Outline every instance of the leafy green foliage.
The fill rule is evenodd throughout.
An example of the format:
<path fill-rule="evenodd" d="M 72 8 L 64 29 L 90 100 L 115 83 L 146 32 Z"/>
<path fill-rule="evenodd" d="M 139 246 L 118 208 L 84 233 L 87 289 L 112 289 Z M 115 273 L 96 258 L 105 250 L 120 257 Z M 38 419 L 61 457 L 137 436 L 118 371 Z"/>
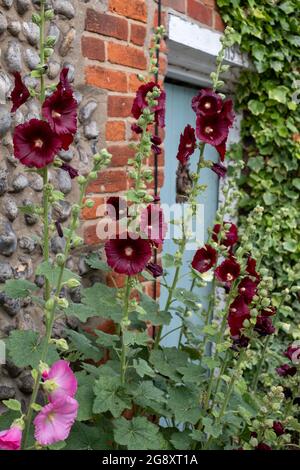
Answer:
<path fill-rule="evenodd" d="M 24 279 L 19 279 L 21 280 L 9 280 L 5 283 L 3 291 L 11 298 L 24 298 L 30 295 L 33 291 L 37 290 L 37 288 L 36 284 Z"/>
<path fill-rule="evenodd" d="M 128 448 L 128 450 L 157 450 L 162 449 L 163 440 L 159 432 L 159 428 L 154 424 L 150 422 L 144 417 L 138 417 L 131 420 L 126 420 L 125 418 L 121 418 L 115 421 L 114 426 L 114 438 L 117 443 Z"/>
<path fill-rule="evenodd" d="M 45 340 L 41 341 L 38 333 L 30 330 L 23 331 L 21 330 L 14 330 L 10 335 L 7 341 L 7 345 L 9 356 L 14 364 L 19 367 L 25 367 L 29 366 L 36 368 L 39 364 L 39 363 Z M 51 364 L 60 358 L 59 356 L 54 346 L 55 345 L 49 345 L 46 363 Z"/>

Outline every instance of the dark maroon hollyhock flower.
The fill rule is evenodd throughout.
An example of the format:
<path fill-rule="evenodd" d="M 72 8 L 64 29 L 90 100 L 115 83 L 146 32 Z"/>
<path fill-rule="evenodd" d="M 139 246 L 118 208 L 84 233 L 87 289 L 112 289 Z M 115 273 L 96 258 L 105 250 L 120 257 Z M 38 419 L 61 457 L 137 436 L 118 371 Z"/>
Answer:
<path fill-rule="evenodd" d="M 131 130 L 137 134 L 141 134 L 143 131 L 143 129 L 135 123 L 134 122 L 131 126 Z"/>
<path fill-rule="evenodd" d="M 192 100 L 192 108 L 197 115 L 210 116 L 221 112 L 223 105 L 222 97 L 211 89 L 201 89 L 198 93 Z"/>
<path fill-rule="evenodd" d="M 225 235 L 225 239 L 220 240 L 220 244 L 225 245 L 223 246 L 231 247 L 237 243 L 238 239 L 238 230 L 236 225 L 232 223 L 224 221 L 224 222 L 223 226 L 229 224 L 230 224 L 230 228 L 226 231 Z M 212 238 L 215 242 L 218 242 L 218 235 L 221 229 L 221 225 L 220 224 L 216 224 L 213 229 Z"/>
<path fill-rule="evenodd" d="M 72 91 L 72 88 L 68 79 L 68 77 L 69 69 L 66 67 L 62 69 L 60 75 L 60 80 L 57 86 L 58 89 L 63 92 L 68 91 Z"/>
<path fill-rule="evenodd" d="M 77 102 L 73 96 L 72 90 L 64 89 L 64 92 L 62 86 L 58 86 L 55 92 L 50 95 L 44 102 L 42 108 L 42 114 L 45 120 L 49 122 L 52 130 L 59 135 L 74 135 L 77 130 Z"/>
<path fill-rule="evenodd" d="M 271 306 L 267 308 L 263 310 L 262 309 L 261 315 L 265 316 L 266 317 L 270 317 L 275 315 L 276 313 L 276 308 Z"/>
<path fill-rule="evenodd" d="M 226 150 L 226 145 L 227 137 L 224 141 L 219 144 L 220 145 L 215 146 L 216 149 L 219 154 L 220 158 L 222 162 L 225 160 Z"/>
<path fill-rule="evenodd" d="M 143 271 L 148 263 L 152 255 L 151 245 L 149 241 L 139 237 L 136 239 L 131 238 L 132 234 L 128 233 L 124 235 L 127 237 L 121 239 L 119 235 L 116 239 L 108 240 L 105 244 L 105 251 L 108 265 L 116 272 L 120 274 L 125 274 L 129 276 L 135 275 Z"/>
<path fill-rule="evenodd" d="M 255 450 L 264 451 L 270 451 L 273 449 L 270 446 L 264 443 L 260 443 L 256 446 Z"/>
<path fill-rule="evenodd" d="M 297 368 L 288 364 L 284 364 L 279 367 L 275 369 L 278 375 L 282 377 L 290 376 L 294 376 L 297 372 Z"/>
<path fill-rule="evenodd" d="M 63 233 L 62 227 L 59 221 L 55 221 L 55 225 L 57 232 L 57 233 L 60 238 L 63 238 L 64 234 Z"/>
<path fill-rule="evenodd" d="M 140 225 L 141 230 L 147 237 L 151 241 L 157 245 L 162 244 L 166 234 L 167 230 L 167 225 L 164 220 L 163 210 L 156 204 L 151 203 L 141 212 Z"/>
<path fill-rule="evenodd" d="M 285 356 L 291 360 L 292 361 L 298 361 L 300 358 L 300 349 L 299 345 L 298 347 L 289 346 L 285 352 L 284 351 L 284 356 Z"/>
<path fill-rule="evenodd" d="M 160 137 L 158 136 L 153 135 L 151 138 L 152 145 L 151 147 L 155 154 L 156 153 L 157 155 L 161 154 L 162 151 L 159 145 L 161 145 L 162 141 Z"/>
<path fill-rule="evenodd" d="M 211 168 L 213 172 L 215 172 L 220 178 L 224 178 L 227 172 L 227 168 L 223 165 L 219 163 L 214 163 Z"/>
<path fill-rule="evenodd" d="M 21 105 L 25 103 L 30 96 L 30 92 L 29 91 L 23 82 L 21 76 L 19 72 L 15 72 L 14 75 L 15 81 L 15 85 L 13 90 L 11 94 L 11 99 L 13 103 L 13 105 L 11 111 L 12 113 L 16 111 Z"/>
<path fill-rule="evenodd" d="M 257 281 L 260 281 L 260 275 L 256 270 L 256 260 L 250 256 L 249 255 L 247 262 L 246 270 L 248 274 L 249 274 L 257 279 Z"/>
<path fill-rule="evenodd" d="M 252 301 L 257 292 L 257 283 L 253 281 L 252 281 L 250 277 L 246 277 L 239 283 L 238 290 L 240 295 L 244 296 L 246 303 L 250 304 Z"/>
<path fill-rule="evenodd" d="M 231 348 L 232 350 L 237 351 L 241 348 L 245 348 L 248 346 L 250 339 L 243 335 L 238 335 L 236 336 L 232 336 L 232 344 Z"/>
<path fill-rule="evenodd" d="M 204 116 L 198 115 L 196 121 L 196 134 L 199 139 L 203 142 L 207 143 L 215 147 L 221 144 L 228 137 L 229 129 L 227 121 L 221 114 L 217 114 L 210 116 Z"/>
<path fill-rule="evenodd" d="M 13 139 L 14 145 L 14 156 L 21 161 L 21 163 L 29 167 L 42 168 L 53 162 L 56 155 L 62 147 L 61 139 L 52 131 L 48 123 L 44 121 L 35 119 L 31 119 L 31 120 L 20 125 L 15 128 Z"/>
<path fill-rule="evenodd" d="M 281 422 L 279 421 L 274 421 L 273 424 L 273 429 L 277 436 L 280 436 L 284 434 L 285 433 L 285 429 Z"/>
<path fill-rule="evenodd" d="M 196 147 L 196 143 L 195 130 L 188 124 L 185 128 L 183 133 L 182 133 L 180 137 L 180 141 L 178 149 L 177 158 L 183 166 L 187 165 L 189 158 L 194 152 Z"/>
<path fill-rule="evenodd" d="M 160 277 L 163 273 L 163 268 L 159 265 L 151 262 L 147 264 L 146 269 L 148 269 L 153 276 L 155 278 L 156 278 Z"/>
<path fill-rule="evenodd" d="M 233 302 L 230 306 L 229 311 L 228 319 L 228 323 L 232 337 L 240 336 L 241 330 L 243 328 L 243 324 L 245 320 L 250 318 L 250 310 L 243 297 L 244 296 L 238 296 Z"/>
<path fill-rule="evenodd" d="M 127 203 L 126 205 L 126 200 L 117 196 L 112 196 L 106 201 L 107 214 L 111 219 L 115 220 L 119 220 L 126 216 L 126 209 Z"/>
<path fill-rule="evenodd" d="M 194 256 L 192 263 L 192 267 L 197 271 L 200 273 L 204 273 L 211 269 L 216 263 L 217 261 L 217 252 L 214 248 L 207 244 L 203 247 L 199 249 L 198 249 Z"/>
<path fill-rule="evenodd" d="M 136 118 L 134 119 L 139 119 L 144 109 L 148 107 L 147 98 L 147 94 L 153 91 L 154 87 L 160 89 L 159 85 L 153 82 L 146 83 L 148 84 L 141 85 L 137 91 L 132 107 L 132 115 Z M 150 110 L 155 113 L 155 120 L 156 124 L 163 128 L 165 125 L 165 107 L 166 95 L 165 91 L 161 90 L 161 95 L 155 100 L 159 103 Z"/>
<path fill-rule="evenodd" d="M 271 318 L 267 316 L 261 315 L 259 315 L 256 320 L 256 326 L 255 324 L 254 330 L 262 336 L 267 336 L 273 334 L 275 331 L 275 327 L 273 326 Z"/>
<path fill-rule="evenodd" d="M 235 116 L 233 110 L 233 102 L 231 99 L 227 99 L 223 102 L 223 106 L 222 111 L 221 113 L 223 118 L 226 119 L 228 125 L 230 128 L 233 124 Z"/>
<path fill-rule="evenodd" d="M 234 280 L 238 278 L 240 274 L 240 266 L 235 260 L 232 256 L 224 261 L 216 268 L 215 273 L 217 279 L 221 282 L 223 282 L 231 284 Z"/>
<path fill-rule="evenodd" d="M 69 173 L 70 178 L 73 179 L 79 176 L 79 174 L 78 170 L 72 167 L 72 166 L 65 163 L 63 163 L 60 168 L 65 171 Z"/>

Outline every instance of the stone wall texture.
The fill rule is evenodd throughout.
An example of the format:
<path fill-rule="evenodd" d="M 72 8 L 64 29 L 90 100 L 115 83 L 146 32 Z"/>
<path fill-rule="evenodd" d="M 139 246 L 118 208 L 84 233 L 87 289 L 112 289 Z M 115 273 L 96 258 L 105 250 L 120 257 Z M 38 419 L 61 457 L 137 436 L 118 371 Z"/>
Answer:
<path fill-rule="evenodd" d="M 133 151 L 127 146 L 134 138 L 131 129 L 131 107 L 136 88 L 140 85 L 137 74 L 146 72 L 149 58 L 148 53 L 153 27 L 157 25 L 157 3 L 153 0 L 49 0 L 48 5 L 53 7 L 56 15 L 50 25 L 48 34 L 56 37 L 55 53 L 51 58 L 47 74 L 49 80 L 58 80 L 60 69 L 64 66 L 69 68 L 69 78 L 73 85 L 79 106 L 79 129 L 71 149 L 59 155 L 63 160 L 72 163 L 83 175 L 89 171 L 91 157 L 99 148 L 106 147 L 113 155 L 110 167 L 101 173 L 88 189 L 88 196 L 95 201 L 94 207 L 83 211 L 81 229 L 85 244 L 83 251 L 100 245 L 96 232 L 97 220 L 97 210 L 109 196 L 121 194 L 130 186 L 127 176 L 127 162 Z M 39 83 L 29 75 L 39 61 L 37 46 L 38 42 L 38 28 L 31 20 L 32 13 L 38 10 L 39 0 L 0 0 L 0 236 L 0 285 L 10 278 L 21 278 L 32 279 L 35 266 L 41 258 L 40 238 L 42 230 L 35 217 L 25 215 L 19 208 L 41 201 L 42 180 L 39 175 L 28 172 L 13 158 L 12 133 L 14 126 L 34 117 L 39 117 L 39 104 L 32 98 L 14 115 L 10 114 L 10 96 L 13 86 L 12 72 L 20 71 L 25 78 L 26 85 L 35 88 Z M 162 0 L 163 13 L 162 20 L 166 27 L 169 11 L 216 30 L 222 31 L 223 25 L 214 0 Z M 41 318 L 30 304 L 10 299 L 0 292 L 0 339 L 5 336 L 13 329 L 42 329 Z M 0 370 L 0 401 L 22 394 L 31 394 L 31 373 L 18 369 L 9 363 Z M 53 219 L 66 222 L 69 216 L 76 183 L 71 180 L 67 172 L 59 170 L 51 170 L 51 180 L 58 189 L 67 195 L 66 201 L 57 205 L 52 215 Z M 69 266 L 84 274 L 88 273 L 81 254 L 69 259 Z M 167 72 L 167 45 L 164 41 L 160 61 L 160 78 L 162 82 Z M 64 240 L 54 235 L 51 241 L 51 253 L 55 254 L 61 251 Z M 158 180 L 161 187 L 164 179 L 164 153 L 158 156 Z M 153 287 L 152 283 L 145 283 L 145 289 L 151 295 Z M 154 159 L 149 158 L 148 166 L 153 169 Z M 57 336 L 62 331 L 57 324 Z M 112 280 L 121 284 L 122 280 Z"/>

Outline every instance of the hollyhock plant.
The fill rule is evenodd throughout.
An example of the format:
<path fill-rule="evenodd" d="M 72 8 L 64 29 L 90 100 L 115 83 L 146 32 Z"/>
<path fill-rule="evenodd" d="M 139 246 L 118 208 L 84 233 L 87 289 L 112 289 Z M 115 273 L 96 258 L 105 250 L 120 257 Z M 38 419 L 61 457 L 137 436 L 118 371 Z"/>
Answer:
<path fill-rule="evenodd" d="M 189 125 L 187 125 L 184 130 L 180 137 L 180 141 L 178 150 L 177 157 L 176 157 L 183 166 L 187 165 L 190 156 L 194 153 L 196 146 L 196 141 L 195 132 L 194 128 Z"/>
<path fill-rule="evenodd" d="M 0 432 L 0 450 L 9 450 L 13 451 L 20 450 L 21 446 L 22 436 L 22 428 L 17 424 L 12 424 L 12 426 L 8 429 Z"/>
<path fill-rule="evenodd" d="M 77 416 L 78 410 L 78 402 L 69 396 L 63 396 L 63 397 L 50 403 L 42 408 L 34 420 L 35 431 L 34 435 L 37 442 L 43 446 L 48 446 L 61 441 L 65 440 L 68 436 Z"/>
<path fill-rule="evenodd" d="M 141 211 L 140 222 L 140 228 L 142 233 L 152 242 L 156 245 L 161 245 L 163 242 L 166 235 L 167 229 L 167 225 L 164 221 L 164 217 L 163 210 L 156 204 L 150 203 L 146 208 Z"/>
<path fill-rule="evenodd" d="M 160 96 L 156 100 L 158 105 L 152 107 L 151 111 L 155 113 L 155 121 L 157 125 L 162 128 L 165 127 L 165 107 L 166 95 L 165 91 L 161 90 L 160 86 L 154 82 L 149 82 L 149 83 L 141 85 L 137 91 L 132 107 L 132 115 L 136 118 L 134 119 L 139 119 L 144 109 L 148 106 L 147 95 L 149 92 L 153 92 L 155 88 L 160 89 Z"/>
<path fill-rule="evenodd" d="M 157 155 L 161 154 L 162 151 L 160 147 L 159 146 L 161 145 L 162 141 L 160 137 L 158 136 L 153 135 L 151 138 L 152 147 L 151 145 L 151 147 L 154 153 L 158 154 Z"/>
<path fill-rule="evenodd" d="M 108 265 L 116 272 L 120 274 L 125 274 L 129 276 L 132 276 L 137 274 L 144 270 L 148 263 L 152 255 L 151 243 L 147 240 L 140 237 L 136 238 L 132 233 L 127 233 L 121 237 L 120 235 L 115 239 L 108 240 L 105 245 L 105 251 Z"/>
<path fill-rule="evenodd" d="M 74 397 L 76 393 L 77 389 L 77 380 L 67 361 L 63 360 L 59 360 L 53 364 L 49 370 L 45 370 L 42 374 L 44 381 L 43 388 L 48 392 L 50 402 L 54 401 L 65 396 Z"/>
<path fill-rule="evenodd" d="M 257 283 L 253 281 L 250 277 L 246 277 L 239 283 L 238 288 L 239 293 L 243 296 L 247 304 L 250 304 L 252 301 L 257 292 Z"/>
<path fill-rule="evenodd" d="M 223 227 L 229 225 L 229 229 L 224 229 L 225 231 L 225 238 L 220 240 L 220 244 L 225 246 L 228 247 L 233 247 L 238 241 L 238 230 L 236 225 L 232 223 L 224 221 L 223 226 Z M 213 241 L 218 242 L 218 235 L 221 229 L 221 224 L 217 224 L 213 227 L 213 231 L 212 236 Z"/>
<path fill-rule="evenodd" d="M 211 168 L 212 171 L 217 174 L 220 178 L 224 178 L 227 172 L 227 168 L 223 165 L 219 163 L 214 163 Z"/>
<path fill-rule="evenodd" d="M 217 260 L 217 252 L 214 248 L 207 244 L 201 248 L 197 250 L 192 261 L 192 267 L 197 271 L 200 273 L 204 273 L 208 271 L 216 264 Z"/>
<path fill-rule="evenodd" d="M 70 165 L 65 163 L 63 163 L 60 168 L 68 173 L 71 179 L 73 179 L 79 176 L 79 174 L 78 170 L 74 168 Z"/>
<path fill-rule="evenodd" d="M 12 113 L 16 112 L 19 107 L 27 101 L 30 96 L 30 93 L 28 89 L 25 85 L 22 80 L 22 78 L 19 72 L 15 72 L 14 75 L 15 81 L 15 85 L 13 90 L 11 94 L 11 99 L 13 103 L 11 110 Z"/>
<path fill-rule="evenodd" d="M 163 269 L 161 266 L 156 263 L 153 263 L 151 262 L 147 264 L 146 269 L 152 274 L 154 278 L 157 278 L 163 275 Z"/>
<path fill-rule="evenodd" d="M 223 105 L 223 101 L 220 95 L 211 89 L 201 89 L 198 93 L 192 100 L 192 108 L 197 115 L 209 116 L 217 114 L 221 112 Z"/>
<path fill-rule="evenodd" d="M 16 126 L 13 138 L 14 148 L 14 156 L 24 165 L 28 167 L 42 168 L 53 162 L 56 155 L 62 147 L 62 141 L 51 129 L 48 123 L 44 121 L 36 119 L 30 119 L 32 120 Z"/>
<path fill-rule="evenodd" d="M 221 282 L 227 283 L 231 284 L 234 280 L 238 278 L 240 274 L 240 266 L 238 262 L 232 257 L 230 257 L 222 262 L 216 269 L 215 272 L 216 278 Z"/>
<path fill-rule="evenodd" d="M 232 337 L 236 337 L 240 336 L 244 321 L 250 318 L 250 310 L 243 296 L 238 296 L 232 303 L 229 308 L 228 323 Z"/>

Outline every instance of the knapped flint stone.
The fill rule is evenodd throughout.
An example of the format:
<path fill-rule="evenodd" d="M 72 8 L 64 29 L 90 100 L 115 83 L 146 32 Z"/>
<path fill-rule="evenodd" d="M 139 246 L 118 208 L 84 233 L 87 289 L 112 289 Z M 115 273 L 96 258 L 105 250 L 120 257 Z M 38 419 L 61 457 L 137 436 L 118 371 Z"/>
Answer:
<path fill-rule="evenodd" d="M 1 0 L 1 4 L 6 8 L 8 9 L 11 8 L 12 4 L 13 4 L 13 0 Z"/>
<path fill-rule="evenodd" d="M 86 256 L 82 256 L 79 258 L 78 265 L 78 271 L 80 276 L 84 275 L 90 272 L 91 270 L 91 269 L 85 261 Z"/>
<path fill-rule="evenodd" d="M 27 88 L 31 88 L 35 89 L 38 85 L 39 83 L 38 79 L 35 78 L 30 76 L 31 75 L 28 75 L 23 78 L 24 84 L 25 84 Z"/>
<path fill-rule="evenodd" d="M 25 212 L 24 217 L 25 223 L 30 226 L 34 225 L 38 222 L 39 218 L 38 215 L 34 214 L 26 214 Z M 29 199 L 24 199 L 23 202 L 23 206 L 27 206 L 31 207 L 34 206 L 33 202 Z"/>
<path fill-rule="evenodd" d="M 21 31 L 21 23 L 18 21 L 13 20 L 11 21 L 10 21 L 7 28 L 10 34 L 14 36 L 18 36 Z"/>
<path fill-rule="evenodd" d="M 9 75 L 2 71 L 0 73 L 0 100 L 4 102 L 7 97 L 9 96 L 13 86 L 11 78 Z"/>
<path fill-rule="evenodd" d="M 39 175 L 35 174 L 37 175 L 33 175 L 32 179 L 31 179 L 29 184 L 31 188 L 38 192 L 41 192 L 43 189 L 43 178 Z"/>
<path fill-rule="evenodd" d="M 23 29 L 24 35 L 31 46 L 36 46 L 39 42 L 39 28 L 35 23 L 31 22 L 24 22 L 23 25 Z"/>
<path fill-rule="evenodd" d="M 15 125 L 23 124 L 25 120 L 24 116 L 21 110 L 19 108 L 15 113 L 14 119 L 15 123 Z"/>
<path fill-rule="evenodd" d="M 4 213 L 9 220 L 10 221 L 12 222 L 17 218 L 18 214 L 18 207 L 14 199 L 10 198 L 6 198 L 3 205 L 4 211 Z"/>
<path fill-rule="evenodd" d="M 18 279 L 28 279 L 32 276 L 33 272 L 32 262 L 31 258 L 23 256 L 19 256 L 19 263 L 15 269 L 15 278 Z"/>
<path fill-rule="evenodd" d="M 67 326 L 73 330 L 78 330 L 80 323 L 79 319 L 74 316 L 69 316 L 66 318 L 66 322 Z"/>
<path fill-rule="evenodd" d="M 77 90 L 74 90 L 73 95 L 78 105 L 82 102 L 83 97 L 81 93 Z"/>
<path fill-rule="evenodd" d="M 18 13 L 22 16 L 29 10 L 30 6 L 30 0 L 16 0 L 16 9 Z"/>
<path fill-rule="evenodd" d="M 54 0 L 53 4 L 54 12 L 63 16 L 67 18 L 67 19 L 71 19 L 74 18 L 75 14 L 75 10 L 71 2 L 64 0 Z"/>
<path fill-rule="evenodd" d="M 4 16 L 2 12 L 0 12 L 0 35 L 4 33 L 6 31 L 7 27 L 8 23 L 7 25 L 7 20 L 5 16 Z"/>
<path fill-rule="evenodd" d="M 58 154 L 58 155 L 62 160 L 66 162 L 70 162 L 73 158 L 74 154 L 73 150 L 69 149 L 70 150 L 61 150 Z"/>
<path fill-rule="evenodd" d="M 49 79 L 53 79 L 57 77 L 60 71 L 60 63 L 56 61 L 50 61 L 48 64 L 48 66 L 47 75 Z"/>
<path fill-rule="evenodd" d="M 40 275 L 36 275 L 34 281 L 34 282 L 37 286 L 41 288 L 43 287 L 45 283 L 45 279 L 44 276 Z"/>
<path fill-rule="evenodd" d="M 74 38 L 75 40 L 76 33 L 75 29 L 72 28 L 65 36 L 64 39 L 61 44 L 59 50 L 60 55 L 63 57 L 64 57 L 67 55 L 73 44 Z"/>
<path fill-rule="evenodd" d="M 31 394 L 33 390 L 34 382 L 34 380 L 30 372 L 24 372 L 24 374 L 18 377 L 17 382 L 17 383 L 19 390 L 25 394 Z"/>
<path fill-rule="evenodd" d="M 32 238 L 28 236 L 22 236 L 19 240 L 19 246 L 25 253 L 30 254 L 34 251 L 37 245 L 37 242 Z"/>
<path fill-rule="evenodd" d="M 7 359 L 6 358 L 6 362 L 5 367 L 8 373 L 11 378 L 16 378 L 22 371 L 22 369 L 16 366 L 11 360 Z"/>
<path fill-rule="evenodd" d="M 40 62 L 40 58 L 37 52 L 34 50 L 27 48 L 24 52 L 24 58 L 26 63 L 30 69 L 30 70 L 34 70 Z"/>
<path fill-rule="evenodd" d="M 10 113 L 4 106 L 0 105 L 0 137 L 4 137 L 4 136 L 10 128 L 11 124 L 11 117 Z"/>
<path fill-rule="evenodd" d="M 75 76 L 75 69 L 74 65 L 69 62 L 64 62 L 63 64 L 63 68 L 68 68 L 68 78 L 69 82 L 73 83 Z"/>
<path fill-rule="evenodd" d="M 0 282 L 3 283 L 10 279 L 12 279 L 14 274 L 13 271 L 13 270 L 10 264 L 6 262 L 0 262 Z"/>
<path fill-rule="evenodd" d="M 59 189 L 62 193 L 66 194 L 70 193 L 70 192 L 72 188 L 72 182 L 68 172 L 64 170 L 60 169 L 58 169 L 57 174 L 57 180 Z"/>
<path fill-rule="evenodd" d="M 99 137 L 99 130 L 98 125 L 96 121 L 93 121 L 88 124 L 84 126 L 84 134 L 87 139 L 92 140 L 90 139 L 95 139 Z"/>
<path fill-rule="evenodd" d="M 0 292 L 0 304 L 6 313 L 8 313 L 11 317 L 15 317 L 20 311 L 21 307 L 21 303 L 20 299 L 12 299 L 2 292 Z"/>
<path fill-rule="evenodd" d="M 4 57 L 9 72 L 13 72 L 17 71 L 21 73 L 22 69 L 21 48 L 19 43 L 15 40 L 11 40 L 10 42 L 9 40 L 8 46 L 5 52 Z"/>
<path fill-rule="evenodd" d="M 1 170 L 0 168 L 0 196 L 2 196 L 8 189 L 8 183 L 7 174 L 8 176 L 7 170 L 2 168 Z"/>
<path fill-rule="evenodd" d="M 11 256 L 15 251 L 17 247 L 17 237 L 10 223 L 2 219 L 1 221 L 0 219 L 0 254 L 4 255 L 5 256 Z"/>
<path fill-rule="evenodd" d="M 5 400 L 11 399 L 15 397 L 15 390 L 13 387 L 5 385 L 0 385 L 0 401 Z"/>
<path fill-rule="evenodd" d="M 89 101 L 83 106 L 82 107 L 79 112 L 79 121 L 82 123 L 87 123 L 91 118 L 94 112 L 97 108 L 97 102 L 93 101 Z"/>
<path fill-rule="evenodd" d="M 80 303 L 81 301 L 81 288 L 79 285 L 78 287 L 70 289 L 69 292 L 70 297 L 73 302 L 76 303 Z"/>
<path fill-rule="evenodd" d="M 48 33 L 48 36 L 51 36 L 56 38 L 56 43 L 59 40 L 60 34 L 61 33 L 60 30 L 56 24 L 52 22 L 50 25 Z"/>
<path fill-rule="evenodd" d="M 53 204 L 53 217 L 60 222 L 65 222 L 69 217 L 71 213 L 71 208 L 72 210 L 71 204 L 67 201 L 62 200 Z"/>
<path fill-rule="evenodd" d="M 27 176 L 26 176 L 22 174 L 18 174 L 13 180 L 11 185 L 12 185 L 13 192 L 14 192 L 18 193 L 22 191 L 27 187 L 28 187 L 29 183 Z"/>
<path fill-rule="evenodd" d="M 52 253 L 56 254 L 61 253 L 63 252 L 65 248 L 66 242 L 65 238 L 62 238 L 58 236 L 54 236 L 51 240 L 50 245 Z"/>

